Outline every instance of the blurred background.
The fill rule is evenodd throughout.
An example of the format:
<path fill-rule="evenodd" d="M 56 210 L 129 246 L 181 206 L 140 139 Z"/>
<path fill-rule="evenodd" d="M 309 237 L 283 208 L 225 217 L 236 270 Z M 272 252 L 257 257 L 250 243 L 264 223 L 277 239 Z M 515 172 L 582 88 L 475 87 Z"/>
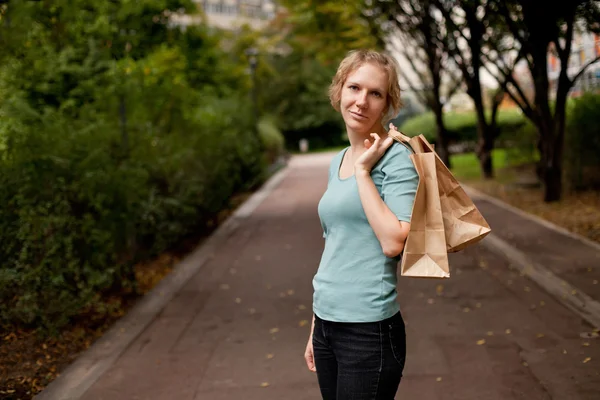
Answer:
<path fill-rule="evenodd" d="M 600 32 L 600 10 L 596 1 L 546 2 L 530 0 L 363 0 L 120 0 L 0 0 L 0 340 L 0 387 L 5 395 L 26 396 L 38 393 L 75 354 L 85 348 L 169 272 L 174 264 L 209 233 L 294 153 L 338 150 L 347 144 L 342 120 L 329 103 L 327 88 L 341 59 L 352 49 L 371 48 L 390 52 L 400 63 L 404 106 L 392 122 L 408 135 L 424 134 L 459 179 L 489 194 L 600 243 Z"/>

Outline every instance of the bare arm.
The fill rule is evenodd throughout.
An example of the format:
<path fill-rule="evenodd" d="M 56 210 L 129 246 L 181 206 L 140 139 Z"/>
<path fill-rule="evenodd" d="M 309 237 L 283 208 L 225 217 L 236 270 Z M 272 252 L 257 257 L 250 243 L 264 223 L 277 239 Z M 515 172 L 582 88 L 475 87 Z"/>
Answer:
<path fill-rule="evenodd" d="M 409 232 L 410 226 L 409 222 L 399 221 L 394 213 L 390 210 L 381 197 L 370 175 L 370 171 L 358 167 L 355 172 L 359 195 L 367 218 L 369 223 L 380 243 L 384 254 L 388 257 L 394 257 L 398 255 L 403 251 L 405 242 Z"/>
<path fill-rule="evenodd" d="M 409 232 L 410 226 L 409 222 L 399 221 L 394 213 L 390 210 L 381 197 L 370 175 L 371 169 L 383 155 L 393 142 L 393 138 L 389 136 L 382 140 L 377 134 L 372 133 L 373 143 L 366 139 L 364 143 L 366 150 L 355 162 L 354 168 L 360 199 L 367 218 L 369 223 L 380 243 L 384 254 L 389 257 L 394 257 L 400 254 L 404 248 L 404 244 Z"/>

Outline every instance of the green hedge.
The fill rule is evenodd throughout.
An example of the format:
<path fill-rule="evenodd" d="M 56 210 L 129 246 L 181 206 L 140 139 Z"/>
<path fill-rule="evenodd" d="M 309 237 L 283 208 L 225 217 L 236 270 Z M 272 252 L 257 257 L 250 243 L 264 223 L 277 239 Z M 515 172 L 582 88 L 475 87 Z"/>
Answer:
<path fill-rule="evenodd" d="M 449 140 L 456 142 L 468 142 L 477 140 L 477 124 L 475 112 L 450 112 L 444 114 L 444 121 L 449 134 Z M 416 116 L 405 122 L 400 128 L 401 131 L 410 136 L 422 134 L 430 141 L 436 142 L 436 130 L 435 117 L 433 112 L 427 112 Z M 502 135 L 503 132 L 513 132 L 524 124 L 525 118 L 519 110 L 515 109 L 504 109 L 498 111 L 497 122 Z"/>
<path fill-rule="evenodd" d="M 36 24 L 32 34 L 35 46 L 15 46 L 18 55 L 3 54 L 0 80 L 0 329 L 18 326 L 38 328 L 51 333 L 68 323 L 71 318 L 90 308 L 102 309 L 104 295 L 110 291 L 135 290 L 134 265 L 161 253 L 191 234 L 205 231 L 228 204 L 233 194 L 251 188 L 263 179 L 266 165 L 255 131 L 248 97 L 249 77 L 220 48 L 215 37 L 201 27 L 190 27 L 183 33 L 169 32 L 176 42 L 168 44 L 163 41 L 138 51 L 138 58 L 126 57 L 114 60 L 102 40 L 92 37 L 83 40 L 75 34 L 61 46 L 51 41 L 53 25 Z M 33 2 L 30 7 L 43 7 Z"/>
<path fill-rule="evenodd" d="M 569 104 L 565 142 L 565 186 L 569 189 L 579 189 L 600 188 L 600 94 L 587 93 L 580 97 L 572 100 Z"/>
<path fill-rule="evenodd" d="M 0 318 L 2 322 L 54 328 L 66 324 L 71 316 L 95 300 L 97 293 L 110 288 L 132 285 L 132 267 L 135 262 L 160 253 L 191 233 L 200 230 L 226 206 L 232 194 L 244 189 L 260 175 L 262 169 L 249 118 L 239 114 L 241 106 L 232 99 L 219 102 L 213 99 L 210 110 L 199 108 L 197 118 L 188 121 L 190 132 L 178 132 L 161 138 L 133 131 L 130 156 L 122 156 L 120 129 L 109 121 L 99 121 L 92 126 L 79 125 L 54 114 L 45 115 L 41 124 L 22 125 L 20 130 L 11 132 L 11 137 L 20 136 L 0 162 L 0 298 Z M 238 112 L 235 122 L 226 117 Z"/>

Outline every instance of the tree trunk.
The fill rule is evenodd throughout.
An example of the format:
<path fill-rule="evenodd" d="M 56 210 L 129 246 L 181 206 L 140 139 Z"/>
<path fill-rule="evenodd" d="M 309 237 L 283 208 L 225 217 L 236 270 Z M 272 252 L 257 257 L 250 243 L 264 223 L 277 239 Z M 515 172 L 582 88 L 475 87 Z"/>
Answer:
<path fill-rule="evenodd" d="M 552 160 L 551 164 L 546 167 L 544 173 L 544 202 L 552 202 L 559 201 L 561 197 L 562 191 L 562 166 L 560 160 Z"/>
<path fill-rule="evenodd" d="M 566 119 L 566 102 L 568 91 L 564 85 L 557 93 L 555 112 L 553 118 L 553 125 L 554 130 L 550 132 L 548 143 L 550 146 L 545 147 L 545 157 L 547 161 L 544 172 L 544 202 L 550 202 L 559 201 L 562 195 L 563 181 L 562 177 L 563 167 L 564 142 Z"/>
<path fill-rule="evenodd" d="M 471 96 L 475 104 L 477 119 L 478 143 L 476 151 L 479 161 L 482 174 L 485 179 L 492 179 L 494 175 L 493 170 L 492 157 L 491 153 L 494 147 L 495 138 L 495 134 L 487 123 L 485 117 L 484 107 L 482 99 L 480 83 L 478 79 L 475 79 Z"/>
<path fill-rule="evenodd" d="M 494 179 L 494 174 L 492 160 L 492 151 L 494 147 L 494 143 L 493 139 L 489 138 L 489 135 L 485 134 L 485 135 L 482 139 L 481 137 L 478 146 L 478 155 L 480 166 L 484 179 Z"/>
<path fill-rule="evenodd" d="M 433 110 L 435 115 L 436 124 L 437 142 L 435 148 L 436 152 L 440 158 L 449 169 L 451 168 L 448 146 L 447 133 L 443 120 L 443 112 L 441 104 L 437 103 Z"/>

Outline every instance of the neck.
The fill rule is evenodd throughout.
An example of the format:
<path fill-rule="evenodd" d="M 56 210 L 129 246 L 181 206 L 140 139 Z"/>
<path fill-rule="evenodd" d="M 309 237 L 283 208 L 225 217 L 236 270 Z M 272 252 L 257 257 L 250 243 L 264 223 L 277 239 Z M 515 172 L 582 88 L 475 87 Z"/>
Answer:
<path fill-rule="evenodd" d="M 385 139 L 387 136 L 387 132 L 383 126 L 380 122 L 378 122 L 368 130 L 365 132 L 359 133 L 347 128 L 347 133 L 350 143 L 351 153 L 359 155 L 365 151 L 364 144 L 365 138 L 371 141 L 374 139 L 369 135 L 372 133 L 378 134 L 381 139 Z"/>

